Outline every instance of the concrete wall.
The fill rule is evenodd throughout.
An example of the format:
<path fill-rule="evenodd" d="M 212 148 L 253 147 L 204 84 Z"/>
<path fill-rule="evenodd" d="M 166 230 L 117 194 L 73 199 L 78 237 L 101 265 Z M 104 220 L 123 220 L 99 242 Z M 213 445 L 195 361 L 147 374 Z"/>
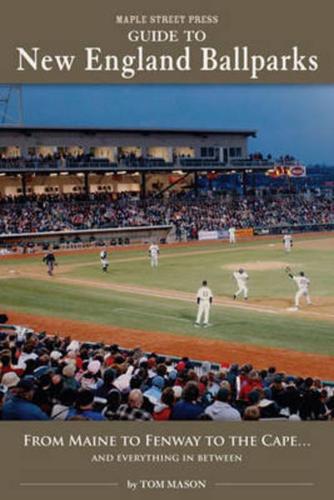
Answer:
<path fill-rule="evenodd" d="M 63 248 L 72 243 L 76 237 L 80 237 L 82 244 L 89 243 L 92 236 L 98 241 L 101 240 L 109 245 L 113 239 L 118 242 L 120 237 L 124 241 L 126 238 L 130 244 L 147 243 L 154 241 L 158 242 L 162 239 L 166 240 L 168 235 L 171 230 L 171 226 L 151 226 L 153 227 L 131 228 L 124 228 L 95 230 L 73 231 L 58 233 L 35 233 L 23 235 L 4 235 L 0 236 L 0 248 L 6 248 L 17 245 L 21 246 L 25 243 L 34 243 L 38 245 L 46 243 L 59 245 Z"/>

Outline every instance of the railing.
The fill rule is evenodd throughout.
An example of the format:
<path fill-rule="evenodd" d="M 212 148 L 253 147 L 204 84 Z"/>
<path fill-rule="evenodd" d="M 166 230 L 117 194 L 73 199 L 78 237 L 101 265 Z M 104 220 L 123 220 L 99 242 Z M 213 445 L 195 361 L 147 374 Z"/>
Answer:
<path fill-rule="evenodd" d="M 238 159 L 236 160 L 231 160 L 231 165 L 234 166 L 259 167 L 274 167 L 278 163 L 272 160 L 260 160 L 242 159 Z"/>
<path fill-rule="evenodd" d="M 87 172 L 96 170 L 105 171 L 113 171 L 115 172 L 124 170 L 131 171 L 156 169 L 163 170 L 179 169 L 186 170 L 194 170 L 203 168 L 222 170 L 225 168 L 242 168 L 246 167 L 255 168 L 271 168 L 276 165 L 274 161 L 241 159 L 232 160 L 227 163 L 217 159 L 201 158 L 183 158 L 179 157 L 171 162 L 166 161 L 162 158 L 130 158 L 120 159 L 116 162 L 111 162 L 107 159 L 89 159 L 85 158 L 81 159 L 33 159 L 23 160 L 23 159 L 0 161 L 0 171 L 4 173 L 19 172 L 64 172 L 68 171 Z"/>
<path fill-rule="evenodd" d="M 226 164 L 217 159 L 201 158 L 178 158 L 176 162 L 177 163 L 182 166 L 192 166 L 196 167 L 207 166 L 225 166 Z"/>
<path fill-rule="evenodd" d="M 275 235 L 276 234 L 282 234 L 286 232 L 291 233 L 317 232 L 328 231 L 334 231 L 334 223 L 320 224 L 292 224 L 294 225 L 284 224 L 272 226 L 266 226 L 266 225 L 254 227 L 254 234 L 258 235 L 271 234 Z"/>
<path fill-rule="evenodd" d="M 136 168 L 141 167 L 168 166 L 174 166 L 173 162 L 166 162 L 165 159 L 161 158 L 123 158 L 125 159 L 120 159 L 118 162 L 118 166 L 121 167 L 123 166 Z"/>
<path fill-rule="evenodd" d="M 59 160 L 19 160 L 11 162 L 9 161 L 0 161 L 0 171 L 5 172 L 19 171 L 21 172 L 28 171 L 26 172 L 37 171 L 69 171 L 74 170 L 79 171 L 86 170 L 88 171 L 96 169 L 114 169 L 122 166 L 105 159 L 97 159 L 95 160 L 69 160 L 65 161 Z"/>

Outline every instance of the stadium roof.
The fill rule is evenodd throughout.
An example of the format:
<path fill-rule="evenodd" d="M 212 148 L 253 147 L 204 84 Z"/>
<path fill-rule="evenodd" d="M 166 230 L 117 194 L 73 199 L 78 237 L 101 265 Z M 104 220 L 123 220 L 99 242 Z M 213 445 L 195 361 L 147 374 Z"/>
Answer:
<path fill-rule="evenodd" d="M 257 130 L 251 129 L 225 129 L 181 128 L 151 128 L 141 127 L 135 128 L 97 127 L 80 126 L 76 127 L 66 126 L 40 126 L 24 125 L 20 126 L 16 125 L 7 125 L 5 126 L 0 126 L 0 134 L 2 130 L 8 131 L 25 132 L 33 133 L 31 132 L 84 132 L 89 133 L 104 132 L 127 133 L 142 133 L 146 134 L 157 133 L 165 134 L 163 133 L 196 134 L 217 134 L 240 135 L 256 137 Z"/>

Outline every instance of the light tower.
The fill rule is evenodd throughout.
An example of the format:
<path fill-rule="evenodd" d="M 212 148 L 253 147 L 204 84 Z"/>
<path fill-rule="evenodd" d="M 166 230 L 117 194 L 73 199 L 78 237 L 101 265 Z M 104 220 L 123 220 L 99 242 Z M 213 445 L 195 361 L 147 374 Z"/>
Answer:
<path fill-rule="evenodd" d="M 8 85 L 0 84 L 0 126 L 13 126 L 17 125 L 19 126 L 23 125 L 23 100 L 22 85 L 18 84 L 14 85 Z"/>

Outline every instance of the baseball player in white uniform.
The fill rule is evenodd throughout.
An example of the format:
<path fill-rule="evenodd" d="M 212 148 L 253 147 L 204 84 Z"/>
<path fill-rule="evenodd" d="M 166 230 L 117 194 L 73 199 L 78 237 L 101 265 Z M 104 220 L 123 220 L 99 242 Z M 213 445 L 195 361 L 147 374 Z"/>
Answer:
<path fill-rule="evenodd" d="M 203 318 L 203 327 L 209 327 L 209 316 L 211 305 L 213 300 L 213 296 L 212 292 L 208 286 L 206 281 L 204 280 L 201 287 L 197 290 L 197 300 L 198 310 L 195 325 L 198 328 L 201 324 Z"/>
<path fill-rule="evenodd" d="M 229 237 L 229 243 L 231 244 L 235 244 L 236 242 L 236 231 L 235 227 L 231 227 L 228 229 Z"/>
<path fill-rule="evenodd" d="M 285 234 L 283 237 L 283 242 L 285 251 L 287 252 L 291 252 L 293 246 L 293 242 L 292 237 L 290 234 Z"/>
<path fill-rule="evenodd" d="M 106 247 L 102 249 L 100 253 L 100 259 L 103 273 L 108 271 L 109 263 L 107 248 Z"/>
<path fill-rule="evenodd" d="M 152 243 L 149 248 L 149 253 L 151 268 L 158 267 L 158 262 L 160 251 L 158 244 Z"/>
<path fill-rule="evenodd" d="M 240 268 L 239 270 L 234 272 L 233 275 L 237 283 L 238 288 L 233 297 L 234 301 L 242 292 L 245 300 L 248 300 L 248 281 L 249 277 L 247 273 L 243 270 L 245 269 Z"/>
<path fill-rule="evenodd" d="M 310 305 L 312 304 L 309 292 L 310 280 L 306 277 L 304 272 L 301 271 L 298 276 L 293 275 L 290 268 L 288 266 L 286 269 L 289 277 L 294 280 L 296 284 L 298 289 L 295 295 L 295 309 L 298 310 L 299 308 L 300 302 L 301 297 L 305 297 L 306 302 L 309 306 Z"/>

